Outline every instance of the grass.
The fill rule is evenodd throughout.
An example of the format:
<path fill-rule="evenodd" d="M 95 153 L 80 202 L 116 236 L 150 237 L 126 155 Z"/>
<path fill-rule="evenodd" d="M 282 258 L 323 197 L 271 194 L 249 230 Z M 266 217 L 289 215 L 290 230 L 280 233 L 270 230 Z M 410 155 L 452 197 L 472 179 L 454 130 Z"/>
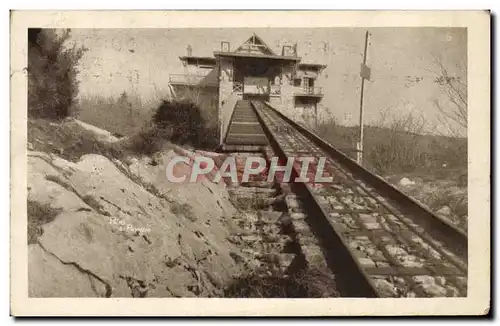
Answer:
<path fill-rule="evenodd" d="M 166 129 L 159 129 L 152 125 L 146 125 L 142 130 L 131 136 L 127 142 L 123 144 L 122 151 L 129 154 L 138 155 L 136 154 L 150 156 L 158 152 L 163 149 L 166 143 L 171 137 L 172 134 L 170 130 Z"/>
<path fill-rule="evenodd" d="M 33 150 L 56 154 L 67 160 L 74 162 L 78 161 L 82 155 L 89 154 L 100 154 L 109 158 L 121 157 L 122 153 L 120 148 L 111 144 L 100 141 L 93 133 L 85 130 L 74 125 L 69 125 L 65 122 L 55 123 L 42 119 L 28 119 L 28 141 L 32 146 Z"/>
<path fill-rule="evenodd" d="M 191 122 L 200 123 L 208 132 L 206 136 L 211 136 L 211 133 L 216 130 L 217 124 L 217 109 L 213 102 L 213 94 L 198 93 L 197 91 L 185 92 L 179 92 L 179 99 L 172 99 L 170 95 L 165 95 L 158 89 L 155 94 L 149 98 L 145 99 L 136 93 L 122 92 L 118 97 L 89 94 L 82 95 L 75 107 L 75 111 L 78 118 L 88 123 L 109 131 L 118 136 L 132 136 L 143 130 L 145 125 L 147 125 L 157 117 L 162 115 L 168 119 L 174 115 L 177 120 L 172 122 L 179 122 L 179 118 L 184 118 L 180 115 L 185 112 L 189 112 L 189 115 L 194 117 Z M 190 110 L 190 106 L 195 106 L 197 110 Z M 160 112 L 162 107 L 165 107 L 166 102 L 166 110 Z"/>
<path fill-rule="evenodd" d="M 224 291 L 224 296 L 231 298 L 314 298 L 337 297 L 338 293 L 333 283 L 332 275 L 328 273 L 315 269 L 307 269 L 294 274 L 288 275 L 283 272 L 276 273 L 268 276 L 258 275 L 253 273 L 236 278 Z"/>
<path fill-rule="evenodd" d="M 153 101 L 146 103 L 136 94 L 130 94 L 123 92 L 118 98 L 95 95 L 90 95 L 82 96 L 77 105 L 77 115 L 80 120 L 106 130 L 118 136 L 130 136 L 141 132 L 144 126 L 151 120 L 154 113 L 154 109 L 157 104 Z"/>
<path fill-rule="evenodd" d="M 38 237 L 43 234 L 42 225 L 50 222 L 54 220 L 57 215 L 62 211 L 51 207 L 50 204 L 41 204 L 35 201 L 28 200 L 27 203 L 28 229 L 28 238 L 27 240 L 28 244 L 33 244 L 37 242 Z"/>
<path fill-rule="evenodd" d="M 183 216 L 189 220 L 189 221 L 194 222 L 198 219 L 197 218 L 194 213 L 191 205 L 186 203 L 181 203 L 174 201 L 169 200 L 170 205 L 170 209 L 173 214 L 177 216 Z"/>
<path fill-rule="evenodd" d="M 77 115 L 80 120 L 106 130 L 119 137 L 127 136 L 131 139 L 129 148 L 133 153 L 151 155 L 160 150 L 165 140 L 182 145 L 190 145 L 196 148 L 212 150 L 217 144 L 217 130 L 210 113 L 204 105 L 188 100 L 175 101 L 165 100 L 158 97 L 154 97 L 146 101 L 142 100 L 140 96 L 124 92 L 117 98 L 88 95 L 81 98 L 77 107 Z"/>
<path fill-rule="evenodd" d="M 260 197 L 256 194 L 250 197 L 247 197 L 235 195 L 230 197 L 230 202 L 236 207 L 244 211 L 248 211 L 263 210 L 267 208 L 270 204 L 270 200 L 264 200 L 266 199 Z"/>
<path fill-rule="evenodd" d="M 153 110 L 147 110 L 140 100 L 136 97 L 131 97 L 124 93 L 118 100 L 95 97 L 83 101 L 78 111 L 78 116 L 81 120 L 113 133 L 118 136 L 128 136 L 121 141 L 113 143 L 99 141 L 93 133 L 77 126 L 70 127 L 63 122 L 57 123 L 52 123 L 44 119 L 29 119 L 28 124 L 28 140 L 36 150 L 55 153 L 71 161 L 77 161 L 82 155 L 91 153 L 100 154 L 110 158 L 122 159 L 128 156 L 150 156 L 164 149 L 165 145 L 171 142 L 194 147 L 200 149 L 213 149 L 216 143 L 216 129 L 205 127 L 205 122 L 198 107 L 194 104 L 189 102 L 173 102 L 163 101 Z M 138 109 L 129 111 L 125 108 L 137 105 Z M 133 112 L 132 117 L 127 116 L 127 112 Z"/>

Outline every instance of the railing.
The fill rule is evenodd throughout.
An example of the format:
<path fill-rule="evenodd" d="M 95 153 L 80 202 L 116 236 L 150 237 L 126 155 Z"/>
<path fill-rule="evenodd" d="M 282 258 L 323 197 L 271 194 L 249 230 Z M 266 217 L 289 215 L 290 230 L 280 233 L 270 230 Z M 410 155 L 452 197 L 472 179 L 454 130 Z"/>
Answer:
<path fill-rule="evenodd" d="M 318 96 L 323 96 L 323 88 L 321 87 L 297 87 L 294 92 L 295 95 L 300 96 L 307 96 L 311 95 Z"/>
<path fill-rule="evenodd" d="M 239 95 L 241 95 L 243 92 L 243 85 L 241 83 L 237 82 L 233 82 L 233 92 Z"/>
<path fill-rule="evenodd" d="M 281 95 L 281 86 L 279 85 L 271 85 L 270 88 L 270 95 L 272 96 L 274 96 L 272 95 L 277 96 Z"/>
<path fill-rule="evenodd" d="M 263 85 L 255 84 L 257 85 L 251 84 L 245 84 L 243 90 L 245 94 L 256 94 L 260 95 L 265 94 L 269 94 L 269 88 L 267 85 Z"/>

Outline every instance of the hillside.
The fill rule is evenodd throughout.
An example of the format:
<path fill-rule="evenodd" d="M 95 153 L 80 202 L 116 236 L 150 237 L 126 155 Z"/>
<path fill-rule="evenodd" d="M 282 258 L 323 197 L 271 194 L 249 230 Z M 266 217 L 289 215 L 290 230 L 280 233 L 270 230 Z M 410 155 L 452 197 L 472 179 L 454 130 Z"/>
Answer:
<path fill-rule="evenodd" d="M 407 194 L 415 198 L 433 211 L 446 218 L 462 229 L 467 230 L 468 211 L 467 172 L 467 139 L 435 135 L 421 134 L 381 127 L 365 126 L 364 160 L 363 165 L 373 172 L 378 174 Z M 319 135 L 355 160 L 357 158 L 355 150 L 359 131 L 359 127 L 348 127 L 335 124 L 322 124 L 316 131 Z"/>
<path fill-rule="evenodd" d="M 155 157 L 157 164 L 152 164 L 150 157 L 129 157 L 123 161 L 112 156 L 110 148 L 122 142 L 105 131 L 73 119 L 67 119 L 62 122 L 49 122 L 45 120 L 29 120 L 28 149 L 28 201 L 29 295 L 37 297 L 71 297 L 80 296 L 115 297 L 222 296 L 224 287 L 234 276 L 246 269 L 243 260 L 234 260 L 242 255 L 241 250 L 227 240 L 232 230 L 238 230 L 231 222 L 238 212 L 232 204 L 225 183 L 213 183 L 209 177 L 195 184 L 178 185 L 165 182 L 163 162 L 173 155 L 196 155 L 170 143 Z"/>

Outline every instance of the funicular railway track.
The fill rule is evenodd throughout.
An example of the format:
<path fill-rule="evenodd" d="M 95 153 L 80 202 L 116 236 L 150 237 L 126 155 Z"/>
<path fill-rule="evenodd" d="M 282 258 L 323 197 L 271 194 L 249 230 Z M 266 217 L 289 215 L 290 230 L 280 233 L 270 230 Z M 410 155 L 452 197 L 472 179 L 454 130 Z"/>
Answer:
<path fill-rule="evenodd" d="M 319 242 L 328 265 L 335 275 L 339 284 L 348 296 L 369 297 L 467 297 L 467 235 L 463 232 L 439 217 L 377 176 L 368 171 L 303 127 L 289 119 L 267 104 L 259 101 L 252 101 L 252 105 L 275 153 L 282 159 L 304 157 L 325 158 L 324 176 L 333 176 L 333 182 L 321 184 L 291 183 L 292 190 L 307 199 L 308 224 Z M 300 163 L 294 165 L 292 179 L 300 174 Z"/>

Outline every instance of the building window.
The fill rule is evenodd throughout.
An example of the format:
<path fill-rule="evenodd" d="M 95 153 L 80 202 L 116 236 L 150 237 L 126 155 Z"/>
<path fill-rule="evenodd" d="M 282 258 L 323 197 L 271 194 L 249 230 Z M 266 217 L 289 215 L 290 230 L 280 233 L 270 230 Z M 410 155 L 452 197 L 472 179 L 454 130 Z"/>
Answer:
<path fill-rule="evenodd" d="M 224 52 L 230 52 L 230 43 L 228 42 L 221 42 L 221 51 Z"/>
<path fill-rule="evenodd" d="M 285 56 L 294 56 L 294 51 L 292 47 L 293 46 L 286 45 L 284 47 L 283 45 L 282 51 L 282 55 Z"/>

